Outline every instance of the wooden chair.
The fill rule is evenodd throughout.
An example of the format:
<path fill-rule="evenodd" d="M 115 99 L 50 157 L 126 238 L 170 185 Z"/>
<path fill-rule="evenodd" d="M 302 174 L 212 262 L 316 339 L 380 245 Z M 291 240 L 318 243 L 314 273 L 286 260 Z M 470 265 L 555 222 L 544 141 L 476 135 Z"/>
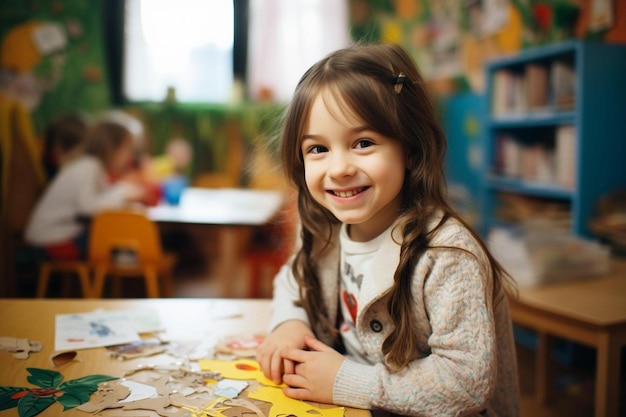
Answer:
<path fill-rule="evenodd" d="M 91 289 L 89 264 L 85 261 L 75 260 L 52 260 L 41 262 L 39 270 L 39 276 L 36 296 L 40 298 L 46 297 L 50 276 L 53 272 L 72 273 L 77 275 L 80 281 L 82 293 L 84 298 L 90 298 L 92 293 Z"/>
<path fill-rule="evenodd" d="M 102 298 L 104 284 L 106 276 L 123 277 L 144 277 L 148 298 L 158 298 L 162 295 L 167 297 L 172 295 L 172 280 L 171 275 L 176 259 L 174 255 L 163 252 L 158 227 L 144 213 L 130 210 L 108 210 L 95 215 L 90 228 L 89 262 L 94 274 L 94 280 L 92 294 L 94 298 Z M 159 278 L 163 280 L 160 292 Z"/>

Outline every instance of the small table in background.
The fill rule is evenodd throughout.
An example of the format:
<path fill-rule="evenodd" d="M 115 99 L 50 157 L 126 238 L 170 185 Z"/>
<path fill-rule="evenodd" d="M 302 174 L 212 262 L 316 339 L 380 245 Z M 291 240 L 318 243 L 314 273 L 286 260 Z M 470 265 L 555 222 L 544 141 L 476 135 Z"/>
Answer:
<path fill-rule="evenodd" d="M 538 338 L 535 387 L 537 400 L 543 403 L 549 401 L 551 384 L 549 376 L 549 365 L 552 336 L 556 336 L 592 347 L 597 350 L 595 389 L 594 417 L 610 417 L 618 415 L 620 386 L 621 348 L 626 345 L 626 259 L 613 259 L 611 265 L 611 271 L 606 275 L 533 288 L 519 288 L 519 297 L 510 299 L 511 314 L 513 322 L 536 331 Z"/>
<path fill-rule="evenodd" d="M 266 224 L 277 214 L 283 206 L 285 199 L 283 192 L 270 190 L 261 190 L 234 188 L 223 188 L 213 189 L 188 187 L 183 192 L 178 205 L 161 205 L 149 208 L 147 212 L 149 218 L 158 223 L 183 225 L 187 227 L 200 226 L 209 226 L 217 228 L 217 254 L 218 260 L 215 270 L 211 272 L 220 280 L 222 289 L 222 296 L 229 297 L 233 295 L 232 283 L 237 270 L 241 263 L 241 234 Z"/>

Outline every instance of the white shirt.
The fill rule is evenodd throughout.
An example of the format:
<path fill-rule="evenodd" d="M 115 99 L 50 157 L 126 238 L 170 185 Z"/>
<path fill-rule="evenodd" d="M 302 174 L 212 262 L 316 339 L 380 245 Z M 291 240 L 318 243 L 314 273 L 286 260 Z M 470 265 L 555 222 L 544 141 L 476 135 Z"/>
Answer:
<path fill-rule="evenodd" d="M 374 256 L 387 236 L 388 230 L 368 242 L 360 242 L 354 241 L 349 237 L 346 225 L 342 225 L 339 236 L 341 249 L 340 254 L 340 305 L 342 316 L 340 331 L 347 353 L 359 362 L 366 363 L 370 362 L 366 355 L 356 332 L 356 320 L 359 303 L 361 285 L 364 279 L 376 279 L 376 277 L 364 276 L 363 271 L 370 271 Z"/>
<path fill-rule="evenodd" d="M 122 183 L 111 185 L 108 181 L 105 168 L 100 160 L 90 155 L 84 155 L 63 167 L 48 186 L 34 209 L 25 233 L 26 242 L 37 245 L 47 245 L 63 242 L 77 237 L 84 230 L 84 225 L 79 220 L 79 216 L 91 216 L 96 212 L 104 208 L 114 208 L 124 206 L 127 184 Z"/>

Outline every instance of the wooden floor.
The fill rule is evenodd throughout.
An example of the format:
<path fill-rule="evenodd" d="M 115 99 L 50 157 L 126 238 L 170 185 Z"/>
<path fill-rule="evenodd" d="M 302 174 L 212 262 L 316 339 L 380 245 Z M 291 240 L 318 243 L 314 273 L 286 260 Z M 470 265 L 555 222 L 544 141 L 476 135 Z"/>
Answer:
<path fill-rule="evenodd" d="M 535 356 L 533 350 L 518 344 L 517 349 L 517 356 L 520 381 L 522 417 L 593 417 L 594 373 L 595 353 L 590 349 L 581 348 L 583 353 L 569 364 L 559 365 L 555 363 L 553 376 L 555 397 L 553 402 L 547 405 L 539 405 L 534 399 L 534 362 Z M 177 269 L 175 279 L 176 286 L 175 297 L 205 298 L 221 297 L 219 282 L 206 277 L 206 266 L 187 262 L 186 267 Z M 622 383 L 620 415 L 615 417 L 626 417 L 626 359 L 622 350 Z M 34 297 L 34 282 L 37 276 L 24 279 L 19 286 L 20 296 L 27 297 Z M 235 292 L 234 296 L 243 296 L 245 292 L 245 270 L 242 270 L 240 276 L 236 278 L 235 288 L 240 290 Z M 134 296 L 142 297 L 144 293 L 141 281 L 134 280 L 130 287 L 124 289 L 132 292 Z M 71 292 L 76 292 L 78 286 L 69 284 L 69 293 L 52 293 L 51 296 L 81 296 Z M 269 295 L 270 289 L 266 287 L 265 293 Z M 58 289 L 60 286 L 52 285 Z"/>

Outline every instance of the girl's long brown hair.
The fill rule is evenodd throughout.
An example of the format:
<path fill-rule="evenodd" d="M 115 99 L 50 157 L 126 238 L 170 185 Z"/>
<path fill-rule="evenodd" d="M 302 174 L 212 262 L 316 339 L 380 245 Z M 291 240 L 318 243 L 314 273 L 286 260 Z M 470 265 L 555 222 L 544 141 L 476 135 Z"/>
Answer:
<path fill-rule="evenodd" d="M 336 327 L 327 316 L 316 266 L 320 251 L 330 244 L 333 228 L 340 223 L 331 213 L 314 201 L 307 189 L 301 147 L 302 129 L 308 119 L 312 103 L 319 93 L 325 90 L 346 106 L 346 111 L 362 120 L 371 129 L 401 142 L 407 157 L 407 170 L 402 190 L 402 199 L 399 216 L 402 238 L 399 261 L 394 276 L 394 284 L 387 296 L 387 309 L 396 326 L 383 343 L 383 351 L 387 365 L 393 370 L 399 370 L 418 356 L 417 334 L 411 320 L 414 302 L 411 287 L 414 272 L 418 259 L 428 249 L 434 230 L 427 230 L 427 221 L 437 209 L 444 213 L 440 226 L 451 216 L 467 226 L 448 204 L 445 193 L 445 180 L 443 171 L 446 141 L 421 75 L 409 54 L 397 44 L 356 46 L 336 51 L 310 68 L 302 77 L 286 112 L 281 137 L 281 155 L 286 174 L 298 190 L 298 207 L 301 223 L 301 246 L 295 256 L 292 271 L 300 287 L 300 303 L 306 311 L 311 323 L 321 323 L 321 328 L 338 338 Z M 487 254 L 494 283 L 494 297 L 498 292 L 505 273 L 488 251 L 479 237 L 472 232 Z M 397 93 L 400 73 L 407 77 Z"/>

